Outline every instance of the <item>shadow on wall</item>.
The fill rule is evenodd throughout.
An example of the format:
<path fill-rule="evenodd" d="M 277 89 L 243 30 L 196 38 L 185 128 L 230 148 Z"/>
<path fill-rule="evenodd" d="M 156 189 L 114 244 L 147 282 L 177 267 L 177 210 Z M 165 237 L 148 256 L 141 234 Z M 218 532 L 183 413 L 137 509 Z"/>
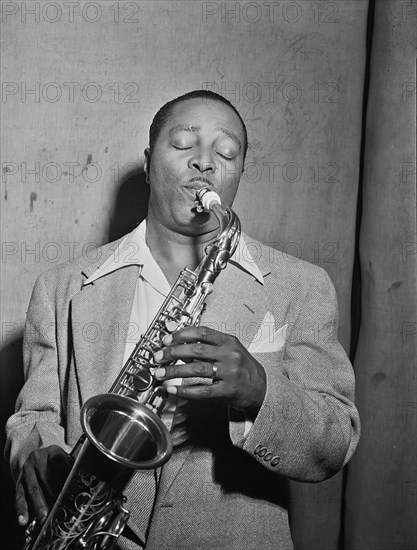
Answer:
<path fill-rule="evenodd" d="M 108 242 L 118 239 L 135 228 L 147 215 L 149 196 L 149 187 L 142 167 L 138 166 L 135 170 L 130 171 L 121 179 L 116 188 L 113 208 L 107 238 Z M 0 351 L 1 376 L 2 382 L 1 386 L 0 439 L 2 454 L 5 446 L 5 432 L 4 427 L 7 420 L 14 411 L 15 402 L 23 382 L 23 367 L 22 348 L 23 334 L 18 334 L 13 341 L 8 342 Z M 3 547 L 7 550 L 20 550 L 25 532 L 17 524 L 14 511 L 14 485 L 7 462 L 2 458 L 1 463 L 1 503 L 0 532 L 7 535 L 7 544 Z"/>
<path fill-rule="evenodd" d="M 145 219 L 147 215 L 149 198 L 149 188 L 143 168 L 140 164 L 137 168 L 129 172 L 123 177 L 119 183 L 115 193 L 114 206 L 109 226 L 108 243 L 119 238 L 131 231 Z"/>

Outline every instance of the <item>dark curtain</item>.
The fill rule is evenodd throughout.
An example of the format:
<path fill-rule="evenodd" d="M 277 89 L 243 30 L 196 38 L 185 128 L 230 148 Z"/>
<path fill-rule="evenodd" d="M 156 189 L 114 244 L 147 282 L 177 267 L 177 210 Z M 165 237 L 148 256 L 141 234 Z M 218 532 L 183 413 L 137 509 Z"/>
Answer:
<path fill-rule="evenodd" d="M 417 458 L 416 435 L 417 404 L 416 393 L 417 278 L 416 201 L 416 87 L 415 82 L 416 2 L 385 1 L 374 4 L 374 22 L 369 72 L 370 76 L 364 137 L 364 166 L 359 248 L 361 279 L 361 318 L 357 350 L 354 358 L 357 386 L 357 404 L 362 418 L 362 437 L 356 453 L 347 470 L 347 483 L 345 496 L 344 537 L 346 550 L 366 549 L 379 550 L 411 550 L 417 548 Z"/>

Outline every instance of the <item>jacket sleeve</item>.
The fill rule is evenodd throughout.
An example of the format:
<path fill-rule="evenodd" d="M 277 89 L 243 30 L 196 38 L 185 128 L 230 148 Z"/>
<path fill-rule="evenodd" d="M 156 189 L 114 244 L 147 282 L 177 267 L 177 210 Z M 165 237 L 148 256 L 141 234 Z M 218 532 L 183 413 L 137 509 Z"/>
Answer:
<path fill-rule="evenodd" d="M 24 463 L 32 450 L 54 444 L 59 445 L 69 452 L 69 448 L 65 443 L 65 436 L 61 408 L 61 401 L 58 372 L 58 362 L 56 338 L 57 325 L 53 306 L 47 292 L 42 274 L 36 281 L 29 306 L 26 322 L 23 347 L 25 383 L 17 399 L 15 413 L 9 419 L 6 425 L 7 441 L 5 451 L 6 458 L 10 461 L 13 478 L 17 478 Z"/>
<path fill-rule="evenodd" d="M 325 270 L 318 270 L 306 293 L 292 322 L 288 327 L 285 348 L 279 352 L 256 353 L 252 355 L 263 365 L 266 373 L 267 385 L 264 401 L 247 435 L 243 439 L 231 426 L 230 433 L 233 444 L 241 447 L 266 468 L 290 479 L 308 482 L 320 481 L 333 475 L 346 464 L 353 453 L 359 438 L 360 427 L 358 414 L 354 404 L 354 380 L 353 369 L 337 337 L 338 321 L 337 297 L 332 283 Z"/>

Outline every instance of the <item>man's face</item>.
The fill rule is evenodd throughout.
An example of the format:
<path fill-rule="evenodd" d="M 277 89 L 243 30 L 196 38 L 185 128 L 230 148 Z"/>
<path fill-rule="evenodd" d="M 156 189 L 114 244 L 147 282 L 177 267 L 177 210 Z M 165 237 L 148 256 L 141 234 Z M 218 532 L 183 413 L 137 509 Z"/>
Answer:
<path fill-rule="evenodd" d="M 231 205 L 236 195 L 243 167 L 244 147 L 244 134 L 241 122 L 235 112 L 228 106 L 220 102 L 198 98 L 186 100 L 175 105 L 170 117 L 162 128 L 155 144 L 150 162 L 148 151 L 145 151 L 147 161 L 146 166 L 150 187 L 149 215 L 154 217 L 167 228 L 185 235 L 199 235 L 215 229 L 217 223 L 212 214 L 198 213 L 194 206 L 197 190 L 207 187 L 219 194 L 223 205 Z"/>

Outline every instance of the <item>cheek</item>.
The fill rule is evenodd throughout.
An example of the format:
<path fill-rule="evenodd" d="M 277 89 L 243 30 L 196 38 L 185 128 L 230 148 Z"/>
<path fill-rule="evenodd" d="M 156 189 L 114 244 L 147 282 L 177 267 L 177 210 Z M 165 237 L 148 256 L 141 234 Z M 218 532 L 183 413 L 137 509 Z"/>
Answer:
<path fill-rule="evenodd" d="M 150 185 L 152 189 L 157 195 L 162 196 L 166 196 L 174 193 L 177 187 L 176 183 L 178 180 L 178 175 L 171 164 L 160 164 L 153 166 L 151 164 L 150 171 Z"/>
<path fill-rule="evenodd" d="M 222 185 L 221 194 L 223 199 L 226 204 L 230 204 L 233 200 L 237 192 L 239 184 L 241 177 L 241 171 L 237 169 L 229 169 L 225 172 L 225 176 L 222 180 Z"/>

